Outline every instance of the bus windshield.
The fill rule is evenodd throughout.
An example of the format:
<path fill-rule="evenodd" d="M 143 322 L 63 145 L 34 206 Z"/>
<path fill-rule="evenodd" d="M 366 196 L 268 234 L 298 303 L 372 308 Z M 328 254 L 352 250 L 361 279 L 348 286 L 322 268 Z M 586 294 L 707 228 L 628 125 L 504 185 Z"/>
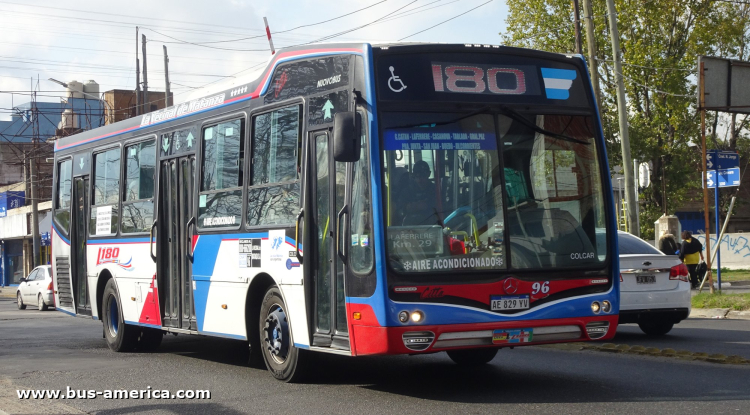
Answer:
<path fill-rule="evenodd" d="M 428 273 L 559 267 L 570 268 L 598 266 L 606 259 L 606 232 L 601 174 L 593 117 L 578 115 L 520 114 L 513 112 L 494 114 L 486 110 L 480 113 L 390 112 L 382 114 L 383 132 L 383 158 L 387 248 L 388 259 L 392 268 L 400 273 Z"/>

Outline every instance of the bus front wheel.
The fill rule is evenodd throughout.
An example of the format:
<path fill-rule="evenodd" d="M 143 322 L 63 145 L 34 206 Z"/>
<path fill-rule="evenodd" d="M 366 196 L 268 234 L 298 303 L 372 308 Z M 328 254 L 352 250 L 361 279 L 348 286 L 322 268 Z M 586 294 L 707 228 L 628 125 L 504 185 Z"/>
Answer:
<path fill-rule="evenodd" d="M 291 337 L 291 329 L 288 321 L 286 308 L 279 289 L 274 286 L 267 291 L 261 305 L 259 323 L 261 351 L 267 368 L 276 379 L 286 382 L 297 382 L 302 379 L 304 372 L 304 364 L 308 357 L 305 353 L 306 351 L 295 347 Z"/>
<path fill-rule="evenodd" d="M 113 279 L 110 279 L 107 283 L 103 295 L 103 303 L 101 320 L 103 322 L 105 338 L 110 349 L 117 352 L 127 352 L 132 350 L 137 339 L 138 334 L 135 327 L 129 326 L 124 322 L 120 301 L 120 297 Z"/>
<path fill-rule="evenodd" d="M 448 351 L 447 353 L 451 360 L 452 360 L 457 364 L 464 366 L 479 366 L 490 362 L 496 356 L 498 349 L 496 348 L 481 348 L 479 349 L 472 349 Z"/>

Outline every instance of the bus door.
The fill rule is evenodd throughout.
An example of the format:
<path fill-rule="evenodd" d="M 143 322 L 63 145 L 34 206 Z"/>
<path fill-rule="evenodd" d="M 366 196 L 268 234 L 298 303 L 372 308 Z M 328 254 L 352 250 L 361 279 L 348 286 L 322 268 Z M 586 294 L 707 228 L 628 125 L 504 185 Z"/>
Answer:
<path fill-rule="evenodd" d="M 192 233 L 187 233 L 195 223 L 194 209 L 195 167 L 196 163 L 194 155 L 165 160 L 161 162 L 157 232 L 158 283 L 163 326 L 197 331 L 191 285 L 192 267 L 192 242 L 189 238 Z"/>
<path fill-rule="evenodd" d="M 73 184 L 73 209 L 71 230 L 72 282 L 73 286 L 76 311 L 77 314 L 91 315 L 91 308 L 88 288 L 86 246 L 88 230 L 90 203 L 88 197 L 89 175 L 75 177 Z"/>
<path fill-rule="evenodd" d="M 339 241 L 339 222 L 345 223 L 342 217 L 345 198 L 344 191 L 345 187 L 346 163 L 334 162 L 332 144 L 328 131 L 319 131 L 310 133 L 309 153 L 311 158 L 309 165 L 311 197 L 306 198 L 311 220 L 311 231 L 315 233 L 311 239 L 314 243 L 312 270 L 314 287 L 314 315 L 313 346 L 325 346 L 349 350 L 349 344 L 344 285 L 346 267 L 337 254 L 337 241 Z"/>

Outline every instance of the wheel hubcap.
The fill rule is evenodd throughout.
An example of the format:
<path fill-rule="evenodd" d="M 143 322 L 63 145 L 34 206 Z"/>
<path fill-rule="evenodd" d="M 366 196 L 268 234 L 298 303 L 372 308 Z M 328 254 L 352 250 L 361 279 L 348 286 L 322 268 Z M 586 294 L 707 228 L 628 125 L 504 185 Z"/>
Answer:
<path fill-rule="evenodd" d="M 38 305 L 39 309 L 42 309 L 44 304 L 42 297 L 40 296 L 38 299 Z"/>
<path fill-rule="evenodd" d="M 118 332 L 119 322 L 119 311 L 117 305 L 117 300 L 112 296 L 109 301 L 108 319 L 107 324 L 111 337 L 116 337 Z"/>
<path fill-rule="evenodd" d="M 20 307 L 22 304 L 22 300 L 20 295 L 21 294 L 17 295 L 17 302 Z"/>
<path fill-rule="evenodd" d="M 264 330 L 264 344 L 265 348 L 273 359 L 278 363 L 283 363 L 288 355 L 289 345 L 289 333 L 287 319 L 283 309 L 278 305 L 274 305 L 271 309 L 265 321 Z"/>

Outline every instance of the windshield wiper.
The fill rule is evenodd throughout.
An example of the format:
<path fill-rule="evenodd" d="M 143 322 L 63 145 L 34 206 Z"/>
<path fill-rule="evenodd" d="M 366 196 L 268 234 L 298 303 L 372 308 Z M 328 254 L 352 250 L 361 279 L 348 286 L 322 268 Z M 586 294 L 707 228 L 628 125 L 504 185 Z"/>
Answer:
<path fill-rule="evenodd" d="M 535 123 L 531 122 L 521 114 L 515 110 L 501 104 L 499 107 L 501 113 L 519 122 L 525 126 L 540 134 L 546 135 L 555 138 L 579 144 L 589 145 L 590 143 L 565 135 L 549 131 L 538 126 Z"/>
<path fill-rule="evenodd" d="M 389 127 L 389 129 L 413 128 L 416 127 L 433 127 L 452 124 L 467 118 L 486 112 L 490 110 L 490 106 L 484 106 L 474 111 L 451 120 L 447 121 L 440 122 L 434 123 L 416 123 L 412 124 L 393 127 Z"/>

